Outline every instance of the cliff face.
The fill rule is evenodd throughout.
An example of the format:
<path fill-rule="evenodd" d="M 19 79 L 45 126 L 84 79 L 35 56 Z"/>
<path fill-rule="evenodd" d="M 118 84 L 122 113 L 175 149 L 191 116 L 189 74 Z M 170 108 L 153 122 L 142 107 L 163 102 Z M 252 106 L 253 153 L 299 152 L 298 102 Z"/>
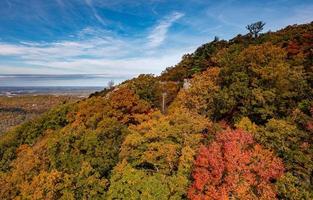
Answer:
<path fill-rule="evenodd" d="M 229 41 L 217 40 L 203 45 L 190 55 L 184 55 L 181 62 L 175 66 L 167 69 L 158 77 L 151 75 L 142 75 L 112 88 L 92 95 L 88 98 L 78 102 L 59 106 L 46 113 L 42 117 L 22 125 L 0 137 L 0 199 L 26 198 L 37 199 L 207 199 L 237 198 L 242 199 L 312 199 L 313 148 L 312 144 L 313 120 L 313 23 L 310 24 L 289 26 L 279 31 L 262 34 L 255 38 L 248 35 L 238 36 Z M 188 79 L 188 87 L 184 87 L 184 81 Z"/>

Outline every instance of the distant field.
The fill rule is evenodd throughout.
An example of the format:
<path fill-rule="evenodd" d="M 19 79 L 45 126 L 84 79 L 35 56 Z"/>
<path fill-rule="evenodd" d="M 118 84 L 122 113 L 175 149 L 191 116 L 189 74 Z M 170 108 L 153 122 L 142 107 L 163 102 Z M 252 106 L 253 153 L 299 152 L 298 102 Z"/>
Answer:
<path fill-rule="evenodd" d="M 79 97 L 73 96 L 64 96 L 44 95 L 34 96 L 28 95 L 23 96 L 18 96 L 12 97 L 0 96 L 0 134 L 1 134 L 18 125 L 43 113 L 55 106 L 62 103 L 71 101 L 75 101 L 79 99 Z"/>
<path fill-rule="evenodd" d="M 90 96 L 88 95 L 97 91 L 101 91 L 104 87 L 84 87 L 86 86 L 81 87 L 77 87 L 57 86 L 17 86 L 19 87 L 13 86 L 0 86 L 0 92 L 0 96 L 6 96 L 11 97 L 29 95 L 35 96 L 38 95 L 46 95 L 67 96 L 78 96 L 83 97 Z M 0 85 L 1 85 L 1 79 L 0 81 Z"/>

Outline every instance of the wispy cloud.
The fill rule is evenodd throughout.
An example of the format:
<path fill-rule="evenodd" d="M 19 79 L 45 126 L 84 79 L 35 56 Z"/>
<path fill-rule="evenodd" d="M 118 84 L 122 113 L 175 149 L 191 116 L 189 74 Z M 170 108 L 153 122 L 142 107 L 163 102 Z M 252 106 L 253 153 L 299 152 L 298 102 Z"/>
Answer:
<path fill-rule="evenodd" d="M 94 16 L 97 20 L 99 22 L 103 25 L 106 25 L 105 20 L 99 15 L 97 10 L 96 9 L 93 4 L 93 0 L 85 0 L 85 3 L 89 6 L 92 11 Z"/>
<path fill-rule="evenodd" d="M 179 19 L 184 16 L 184 14 L 179 12 L 174 12 L 169 16 L 165 17 L 162 21 L 161 19 L 160 23 L 153 29 L 148 37 L 149 42 L 148 45 L 150 47 L 157 47 L 161 45 L 165 40 L 169 29 L 172 25 L 173 23 Z"/>
<path fill-rule="evenodd" d="M 172 25 L 185 15 L 179 12 L 172 12 L 170 15 L 166 16 L 155 24 L 140 33 L 141 37 L 124 37 L 115 33 L 114 31 L 96 27 L 87 27 L 72 35 L 68 39 L 51 42 L 22 42 L 16 43 L 0 42 L 0 70 L 5 74 L 15 73 L 19 71 L 22 73 L 53 73 L 60 74 L 77 73 L 82 74 L 86 73 L 103 74 L 108 74 L 114 76 L 121 76 L 129 77 L 137 75 L 141 73 L 149 73 L 158 74 L 166 68 L 175 64 L 180 60 L 182 55 L 193 50 L 194 44 L 186 43 L 182 44 L 178 44 L 170 37 L 169 30 Z M 92 0 L 85 0 L 85 4 L 89 6 L 96 18 L 99 17 L 93 3 Z M 157 51 L 158 48 L 166 39 L 177 45 L 170 45 L 166 47 L 162 47 L 162 51 Z M 1 59 L 1 57 L 14 57 L 14 62 L 2 62 L 7 59 Z M 62 7 L 63 0 L 57 0 L 57 1 Z M 101 24 L 105 22 L 99 18 Z"/>
<path fill-rule="evenodd" d="M 103 74 L 108 74 L 114 76 L 120 76 L 131 77 L 143 73 L 151 73 L 158 74 L 166 67 L 172 66 L 178 62 L 183 54 L 192 50 L 189 45 L 185 45 L 178 49 L 169 47 L 160 51 L 149 53 L 150 40 L 145 39 L 149 36 L 138 39 L 130 39 L 117 36 L 112 32 L 96 28 L 88 27 L 75 34 L 72 39 L 53 42 L 21 42 L 16 44 L 0 42 L 0 64 L 1 73 L 7 74 L 14 73 L 54 73 L 58 74 L 67 73 L 77 73 L 82 74 L 86 73 Z M 14 57 L 14 62 L 8 63 L 3 61 L 6 59 L 1 59 L 1 57 Z"/>
<path fill-rule="evenodd" d="M 94 57 L 92 58 L 114 57 L 117 55 L 125 55 L 126 52 L 122 49 L 127 47 L 128 43 L 119 39 L 109 35 L 103 31 L 94 30 L 90 28 L 86 28 L 79 32 L 73 39 L 53 42 L 43 42 L 39 43 L 29 42 L 21 42 L 17 44 L 5 43 L 0 43 L 0 55 L 5 56 L 18 56 L 22 59 L 29 60 L 42 60 L 49 59 L 47 60 L 60 59 L 72 59 L 80 57 Z"/>

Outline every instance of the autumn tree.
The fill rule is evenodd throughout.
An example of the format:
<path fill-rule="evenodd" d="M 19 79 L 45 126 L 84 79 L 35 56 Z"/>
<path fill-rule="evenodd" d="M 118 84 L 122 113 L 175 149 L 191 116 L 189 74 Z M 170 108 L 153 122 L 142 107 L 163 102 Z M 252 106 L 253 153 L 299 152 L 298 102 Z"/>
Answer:
<path fill-rule="evenodd" d="M 58 130 L 70 122 L 67 120 L 67 115 L 70 110 L 70 104 L 66 104 L 64 105 L 58 106 L 46 113 L 42 116 L 38 118 L 34 119 L 19 126 L 15 129 L 3 135 L 0 135 L 0 171 L 7 171 L 10 169 L 10 165 L 11 161 L 15 159 L 17 155 L 16 152 L 20 145 L 25 144 L 31 145 L 35 143 L 39 137 L 44 135 L 47 130 Z"/>
<path fill-rule="evenodd" d="M 145 100 L 155 107 L 159 107 L 159 99 L 161 95 L 161 93 L 159 90 L 160 84 L 157 79 L 157 78 L 152 75 L 145 75 L 143 74 L 127 82 L 128 87 L 130 87 L 141 99 Z"/>
<path fill-rule="evenodd" d="M 43 170 L 28 183 L 24 184 L 18 197 L 22 199 L 47 199 L 51 200 L 58 199 L 70 200 L 79 199 L 103 199 L 106 193 L 106 189 L 108 185 L 108 181 L 100 176 L 87 162 L 83 162 L 81 168 L 77 173 L 71 174 L 67 173 L 58 171 L 54 169 L 49 172 Z"/>
<path fill-rule="evenodd" d="M 224 48 L 228 46 L 228 42 L 224 40 L 213 40 L 213 41 L 205 44 L 197 48 L 195 52 L 191 54 L 187 54 L 183 56 L 181 61 L 176 65 L 174 67 L 170 67 L 163 71 L 160 77 L 161 81 L 172 81 L 183 82 L 183 80 L 187 78 L 191 78 L 194 74 L 204 71 L 208 68 L 216 66 L 215 65 L 215 63 L 213 59 L 214 56 L 219 50 Z"/>
<path fill-rule="evenodd" d="M 166 68 L 162 73 L 160 77 L 161 80 L 164 81 L 178 81 L 182 82 L 184 78 L 186 78 L 190 77 L 191 73 L 189 72 L 192 68 L 193 64 L 193 56 L 189 54 L 185 54 L 184 56 L 183 54 L 182 60 L 176 65 L 175 66 Z"/>
<path fill-rule="evenodd" d="M 94 169 L 103 177 L 108 177 L 111 169 L 115 166 L 118 161 L 118 156 L 119 148 L 124 138 L 128 132 L 126 128 L 114 119 L 105 118 L 97 124 L 99 125 L 94 131 L 83 127 L 66 127 L 60 132 L 51 138 L 48 149 L 48 157 L 50 162 L 50 166 L 62 172 L 62 171 L 74 173 L 80 169 L 84 161 L 89 163 L 93 169 Z"/>
<path fill-rule="evenodd" d="M 179 93 L 177 97 L 170 107 L 174 108 L 177 107 L 182 106 L 188 109 L 213 119 L 212 115 L 214 111 L 214 95 L 220 88 L 218 84 L 218 77 L 220 70 L 219 68 L 210 68 L 200 74 L 196 74 L 190 82 L 190 87 L 187 89 L 182 89 Z"/>
<path fill-rule="evenodd" d="M 283 173 L 284 168 L 281 160 L 277 158 L 269 151 L 264 149 L 259 145 L 255 143 L 251 134 L 238 130 L 233 131 L 228 130 L 218 134 L 214 142 L 210 143 L 208 147 L 202 146 L 196 159 L 194 165 L 193 177 L 194 181 L 188 192 L 188 197 L 191 199 L 228 199 L 232 198 L 237 199 L 274 199 L 276 196 L 276 190 L 275 186 L 272 182 L 278 179 Z"/>
<path fill-rule="evenodd" d="M 267 148 L 274 151 L 284 162 L 285 166 L 285 174 L 280 178 L 276 184 L 278 188 L 278 194 L 280 199 L 311 199 L 313 196 L 311 184 L 311 176 L 313 164 L 312 159 L 312 154 L 310 153 L 312 150 L 310 133 L 305 129 L 306 127 L 297 126 L 295 122 L 291 121 L 272 119 L 263 126 L 257 126 L 246 117 L 243 117 L 235 126 L 244 130 L 248 130 L 253 133 L 257 141 Z M 304 126 L 308 122 L 304 119 Z"/>
<path fill-rule="evenodd" d="M 210 126 L 210 122 L 205 118 L 194 113 L 190 113 L 185 109 L 179 109 L 165 116 L 156 113 L 151 120 L 131 128 L 131 134 L 128 135 L 122 145 L 119 157 L 121 161 L 113 171 L 109 193 L 112 198 L 125 198 L 136 199 L 141 198 L 154 199 L 169 199 L 167 198 L 180 199 L 186 195 L 186 190 L 189 183 L 189 179 L 193 157 L 200 141 L 203 139 L 203 131 Z"/>
<path fill-rule="evenodd" d="M 48 169 L 48 160 L 45 154 L 47 146 L 47 137 L 44 137 L 33 146 L 28 145 L 24 144 L 19 146 L 19 147 L 16 151 L 17 155 L 16 159 L 11 162 L 10 165 L 11 169 L 6 173 L 0 174 L 1 189 L 0 190 L 0 199 L 13 199 L 17 197 L 23 189 L 31 182 L 32 178 L 38 175 L 41 172 L 39 171 Z M 46 132 L 47 135 L 52 134 L 52 132 Z"/>
<path fill-rule="evenodd" d="M 128 132 L 126 125 L 139 123 L 148 116 L 150 109 L 149 104 L 142 100 L 131 90 L 127 88 L 122 88 L 113 92 L 107 97 L 97 96 L 83 100 L 71 106 L 70 111 L 66 110 L 58 109 L 56 113 L 51 112 L 44 118 L 23 126 L 11 135 L 6 135 L 5 140 L 1 140 L 2 163 L 9 167 L 5 167 L 6 173 L 1 173 L 0 181 L 3 185 L 1 192 L 1 198 L 14 198 L 18 196 L 22 196 L 22 198 L 45 198 L 58 199 L 63 196 L 65 191 L 69 199 L 98 198 L 106 192 L 108 179 L 111 171 L 118 161 L 119 148 Z M 20 146 L 18 155 L 11 165 L 8 161 L 14 157 L 14 151 L 19 145 L 19 140 L 23 145 Z M 89 173 L 82 176 L 81 171 L 85 168 Z M 10 150 L 11 141 L 15 146 Z M 31 146 L 26 145 L 22 143 L 30 143 Z M 36 190 L 31 189 L 36 186 Z"/>
<path fill-rule="evenodd" d="M 296 125 L 289 121 L 272 119 L 264 127 L 260 127 L 255 136 L 257 141 L 258 141 L 264 146 L 275 151 L 279 157 L 281 157 L 285 164 L 287 174 L 278 182 L 279 194 L 282 199 L 309 199 L 313 198 L 312 177 L 313 162 L 312 149 L 311 141 L 312 141 L 310 132 L 299 130 Z"/>
<path fill-rule="evenodd" d="M 292 112 L 292 109 L 302 100 L 307 98 L 310 94 L 310 90 L 303 71 L 302 67 L 290 66 L 286 61 L 286 51 L 269 43 L 260 45 L 251 45 L 247 48 L 241 45 L 235 45 L 230 48 L 219 52 L 215 58 L 219 66 L 222 67 L 219 74 L 220 79 L 221 89 L 214 97 L 214 106 L 215 110 L 214 114 L 218 119 L 224 118 L 236 121 L 242 117 L 247 116 L 255 123 L 260 124 L 273 117 L 283 117 Z"/>
<path fill-rule="evenodd" d="M 137 124 L 145 120 L 149 119 L 148 114 L 152 111 L 150 104 L 146 101 L 142 99 L 132 90 L 124 85 L 119 87 L 118 87 L 103 97 L 101 96 L 95 96 L 80 102 L 74 106 L 73 112 L 69 113 L 69 118 L 74 125 L 83 126 L 94 129 L 96 128 L 98 123 L 104 118 L 108 117 L 113 118 L 121 123 L 126 125 L 133 124 Z"/>
<path fill-rule="evenodd" d="M 112 178 L 110 179 L 111 183 L 110 188 L 108 192 L 107 199 L 144 199 L 159 200 L 168 199 L 169 195 L 171 192 L 169 186 L 169 178 L 164 175 L 159 173 L 155 173 L 152 175 L 148 175 L 147 172 L 137 169 L 132 167 L 124 161 L 124 162 L 117 165 L 113 172 Z"/>
<path fill-rule="evenodd" d="M 135 94 L 132 90 L 126 87 L 121 87 L 114 91 L 112 92 L 108 98 L 108 102 L 110 106 L 110 111 L 106 114 L 115 118 L 119 121 L 124 124 L 137 124 L 145 120 L 147 116 L 148 113 L 151 112 L 151 106 L 144 100 L 139 98 L 139 96 Z"/>

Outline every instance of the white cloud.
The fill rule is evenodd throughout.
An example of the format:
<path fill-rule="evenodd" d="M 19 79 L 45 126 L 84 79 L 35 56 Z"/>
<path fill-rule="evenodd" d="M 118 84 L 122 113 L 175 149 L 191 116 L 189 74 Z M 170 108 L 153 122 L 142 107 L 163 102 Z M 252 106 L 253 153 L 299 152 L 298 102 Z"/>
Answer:
<path fill-rule="evenodd" d="M 116 76 L 119 75 L 130 77 L 143 73 L 149 73 L 158 74 L 167 67 L 174 65 L 180 60 L 183 54 L 191 51 L 190 45 L 186 44 L 179 47 L 170 45 L 162 50 L 149 51 L 150 41 L 146 39 L 147 37 L 131 39 L 120 37 L 109 31 L 87 27 L 76 34 L 70 39 L 61 41 L 36 43 L 30 42 L 21 42 L 17 44 L 0 42 L 0 56 L 9 58 L 0 60 L 0 73 L 6 74 L 9 73 L 42 73 L 46 74 L 81 73 L 107 74 Z"/>
<path fill-rule="evenodd" d="M 48 63 L 41 61 L 32 62 L 33 65 L 42 66 L 53 67 L 56 72 L 71 72 L 75 71 L 76 73 L 109 74 L 113 76 L 122 76 L 129 77 L 138 75 L 142 73 L 148 73 L 159 74 L 163 70 L 165 66 L 170 66 L 179 61 L 183 52 L 176 53 L 172 52 L 171 54 L 164 55 L 162 56 L 148 57 L 132 58 L 114 59 L 105 58 L 101 59 L 85 59 L 62 61 L 52 61 Z"/>
<path fill-rule="evenodd" d="M 179 19 L 184 16 L 184 14 L 179 12 L 175 12 L 171 14 L 172 15 L 166 17 L 165 19 L 161 20 L 159 24 L 153 29 L 148 37 L 149 42 L 148 45 L 150 47 L 157 47 L 161 45 L 165 40 L 167 35 L 167 33 L 172 24 Z"/>
<path fill-rule="evenodd" d="M 87 27 L 63 40 L 51 42 L 32 42 L 22 41 L 18 43 L 0 42 L 0 56 L 4 59 L 0 59 L 0 74 L 7 74 L 16 73 L 21 74 L 25 73 L 46 74 L 91 74 L 106 74 L 116 76 L 132 77 L 142 73 L 149 73 L 158 74 L 167 67 L 172 66 L 179 62 L 183 54 L 191 52 L 195 49 L 195 38 L 190 37 L 190 42 L 182 40 L 183 36 L 176 33 L 169 34 L 168 31 L 174 22 L 185 15 L 178 12 L 174 12 L 166 17 L 155 25 L 147 29 L 152 31 L 144 31 L 140 33 L 141 37 L 124 37 L 109 30 L 91 27 Z M 160 46 L 166 39 L 168 45 Z M 90 0 L 85 1 L 91 4 Z"/>
<path fill-rule="evenodd" d="M 112 76 L 116 76 L 131 77 L 138 75 L 142 73 L 146 73 L 159 74 L 165 67 L 173 65 L 179 61 L 183 52 L 170 52 L 170 54 L 162 55 L 151 57 L 147 57 L 115 59 L 106 58 L 92 59 L 85 59 L 57 60 L 48 60 L 50 61 L 42 60 L 26 60 L 23 62 L 23 66 L 11 66 L 5 65 L 0 64 L 1 73 L 7 74 L 16 73 L 21 74 L 19 73 L 50 74 L 71 74 L 75 73 L 84 74 L 108 74 Z"/>
<path fill-rule="evenodd" d="M 21 66 L 15 65 L 9 64 L 11 65 L 5 64 L 1 64 L 0 62 L 0 66 L 1 74 L 54 74 L 59 72 L 56 69 L 45 67 L 25 66 L 26 65 Z M 64 70 L 65 72 L 66 74 L 66 70 Z"/>
<path fill-rule="evenodd" d="M 24 49 L 23 46 L 7 44 L 3 43 L 0 43 L 0 56 L 12 56 L 21 54 L 25 51 L 22 50 Z"/>
<path fill-rule="evenodd" d="M 3 43 L 0 42 L 0 55 L 5 56 L 18 56 L 22 59 L 27 60 L 48 60 L 69 59 L 73 59 L 79 57 L 92 57 L 97 58 L 121 56 L 126 54 L 126 50 L 129 44 L 125 41 L 123 41 L 108 35 L 103 35 L 100 37 L 97 36 L 101 33 L 94 34 L 91 36 L 84 36 L 85 33 L 79 33 L 77 37 L 72 40 L 67 40 L 48 43 L 44 42 L 43 43 L 21 42 L 19 44 Z"/>

